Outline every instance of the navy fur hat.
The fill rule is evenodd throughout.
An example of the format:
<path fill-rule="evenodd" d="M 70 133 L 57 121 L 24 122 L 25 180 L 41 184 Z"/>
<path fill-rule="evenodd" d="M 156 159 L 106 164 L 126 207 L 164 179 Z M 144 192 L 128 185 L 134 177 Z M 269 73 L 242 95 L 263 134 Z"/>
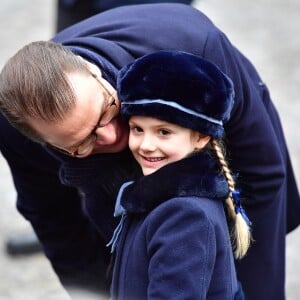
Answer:
<path fill-rule="evenodd" d="M 231 110 L 234 102 L 234 90 L 232 82 L 218 67 L 210 62 L 199 57 L 185 52 L 177 51 L 159 51 L 139 58 L 119 71 L 117 82 L 118 95 L 121 102 L 121 113 L 127 119 L 134 115 L 138 115 L 152 117 L 174 123 L 183 127 L 192 129 L 217 139 L 221 138 L 224 134 L 223 124 L 229 119 Z"/>

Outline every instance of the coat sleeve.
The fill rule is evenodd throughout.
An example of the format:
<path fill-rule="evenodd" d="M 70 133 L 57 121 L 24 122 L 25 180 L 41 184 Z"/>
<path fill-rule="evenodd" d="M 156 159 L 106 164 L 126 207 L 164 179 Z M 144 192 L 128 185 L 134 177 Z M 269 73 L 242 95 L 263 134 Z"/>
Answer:
<path fill-rule="evenodd" d="M 32 225 L 43 246 L 45 253 L 63 284 L 70 286 L 74 285 L 85 288 L 99 288 L 99 278 L 104 278 L 106 268 L 105 264 L 106 252 L 105 245 L 90 222 L 85 215 L 78 192 L 74 189 L 61 184 L 58 177 L 59 163 L 52 157 L 39 145 L 28 140 L 11 127 L 5 119 L 0 115 L 1 130 L 0 135 L 0 149 L 10 168 L 17 194 L 17 207 L 19 211 Z"/>

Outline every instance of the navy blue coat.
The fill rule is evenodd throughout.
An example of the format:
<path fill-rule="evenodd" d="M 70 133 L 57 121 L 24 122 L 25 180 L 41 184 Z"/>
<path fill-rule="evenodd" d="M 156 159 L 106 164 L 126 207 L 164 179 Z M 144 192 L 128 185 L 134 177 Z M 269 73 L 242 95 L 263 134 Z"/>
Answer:
<path fill-rule="evenodd" d="M 228 192 L 228 185 L 224 176 L 220 174 L 220 167 L 215 158 L 208 153 L 202 152 L 164 167 L 152 174 L 141 178 L 133 183 L 125 184 L 118 195 L 116 210 L 116 215 L 124 215 L 116 232 L 120 232 L 112 245 L 116 247 L 116 254 L 111 291 L 111 298 L 115 300 L 179 299 L 228 300 L 244 298 L 235 297 L 239 292 L 230 238 L 224 208 L 223 200 L 227 198 Z"/>
<path fill-rule="evenodd" d="M 279 118 L 269 96 L 267 88 L 250 62 L 233 46 L 225 35 L 212 24 L 210 20 L 199 11 L 188 6 L 177 4 L 157 4 L 116 8 L 95 16 L 69 28 L 57 35 L 53 40 L 64 45 L 100 66 L 107 80 L 114 84 L 116 70 L 140 56 L 157 50 L 172 49 L 187 51 L 200 56 L 217 64 L 234 82 L 236 94 L 231 120 L 227 123 L 226 128 L 231 168 L 240 174 L 239 182 L 244 198 L 244 205 L 253 224 L 253 234 L 255 242 L 246 258 L 237 264 L 237 271 L 249 299 L 284 299 L 285 245 L 285 234 L 298 226 L 300 219 L 300 200 Z M 17 205 L 19 210 L 31 223 L 44 246 L 45 252 L 64 284 L 77 282 L 100 285 L 100 277 L 109 255 L 104 245 L 110 238 L 116 223 L 112 216 L 117 191 L 121 184 L 132 177 L 131 163 L 126 152 L 116 155 L 95 155 L 85 159 L 74 159 L 57 155 L 56 157 L 49 155 L 45 149 L 29 141 L 18 133 L 1 116 L 0 147 L 11 168 L 18 195 Z M 79 188 L 85 196 L 83 202 L 74 187 Z M 69 186 L 60 185 L 60 180 Z M 268 277 L 268 288 L 264 282 Z"/>

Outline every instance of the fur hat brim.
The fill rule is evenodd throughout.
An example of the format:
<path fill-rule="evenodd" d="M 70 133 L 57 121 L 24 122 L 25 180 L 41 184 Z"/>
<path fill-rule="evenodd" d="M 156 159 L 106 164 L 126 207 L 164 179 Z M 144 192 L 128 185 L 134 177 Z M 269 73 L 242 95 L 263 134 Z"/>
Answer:
<path fill-rule="evenodd" d="M 121 100 L 121 113 L 126 118 L 136 115 L 152 117 L 160 119 L 186 127 L 216 138 L 222 137 L 224 133 L 223 123 L 229 119 L 231 110 L 234 102 L 234 93 L 232 81 L 213 64 L 199 57 L 188 53 L 177 51 L 160 51 L 142 57 L 122 69 L 118 75 L 117 86 L 120 102 Z"/>

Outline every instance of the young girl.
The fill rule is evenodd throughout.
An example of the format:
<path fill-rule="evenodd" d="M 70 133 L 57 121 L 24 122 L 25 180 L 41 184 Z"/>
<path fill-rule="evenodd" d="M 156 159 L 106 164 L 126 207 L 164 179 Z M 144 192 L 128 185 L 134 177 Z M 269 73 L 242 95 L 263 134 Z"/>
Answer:
<path fill-rule="evenodd" d="M 232 81 L 211 63 L 188 53 L 173 51 L 160 51 L 140 58 L 121 70 L 118 79 L 118 90 L 123 116 L 129 120 L 130 131 L 129 146 L 144 175 L 138 181 L 125 183 L 120 190 L 116 203 L 115 216 L 122 216 L 121 221 L 115 232 L 110 244 L 116 253 L 111 290 L 111 299 L 221 299 L 243 299 L 243 293 L 237 281 L 233 255 L 239 259 L 245 255 L 250 243 L 249 222 L 241 206 L 233 177 L 223 154 L 220 139 L 224 134 L 223 123 L 229 119 L 234 95 Z"/>

